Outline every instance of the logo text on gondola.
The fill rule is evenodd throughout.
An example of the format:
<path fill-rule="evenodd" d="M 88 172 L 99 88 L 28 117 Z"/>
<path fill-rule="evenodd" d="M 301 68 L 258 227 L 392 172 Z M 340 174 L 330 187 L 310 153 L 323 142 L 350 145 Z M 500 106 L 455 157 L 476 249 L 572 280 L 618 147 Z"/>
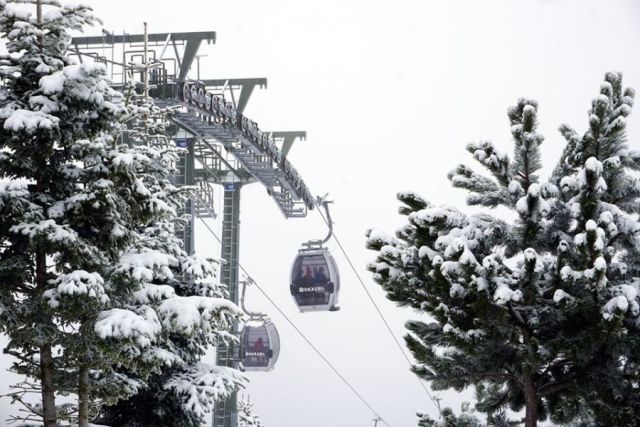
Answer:
<path fill-rule="evenodd" d="M 300 289 L 299 287 L 299 292 L 303 293 L 306 292 L 324 292 L 326 288 L 322 287 L 301 287 Z"/>

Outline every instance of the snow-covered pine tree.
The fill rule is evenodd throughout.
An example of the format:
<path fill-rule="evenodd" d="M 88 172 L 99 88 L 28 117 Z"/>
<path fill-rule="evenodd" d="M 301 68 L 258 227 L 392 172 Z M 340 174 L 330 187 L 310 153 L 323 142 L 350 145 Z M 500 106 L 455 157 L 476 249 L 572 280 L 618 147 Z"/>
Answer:
<path fill-rule="evenodd" d="M 179 365 L 183 368 L 164 385 L 178 396 L 182 404 L 202 415 L 215 399 L 238 387 L 245 379 L 239 372 L 201 365 L 195 360 L 216 337 L 229 337 L 224 330 L 241 312 L 221 296 L 224 291 L 214 280 L 214 266 L 207 261 L 174 253 L 180 246 L 162 237 L 175 214 L 164 187 L 158 186 L 158 177 L 167 175 L 159 148 L 121 144 L 116 137 L 121 129 L 120 121 L 130 117 L 119 94 L 109 87 L 104 66 L 92 63 L 74 64 L 65 54 L 71 31 L 94 21 L 87 6 L 60 7 L 55 1 L 43 1 L 46 10 L 34 18 L 32 1 L 0 2 L 0 34 L 7 39 L 8 54 L 0 57 L 0 173 L 5 180 L 0 185 L 0 281 L 0 329 L 11 338 L 6 351 L 18 358 L 14 369 L 32 379 L 13 395 L 31 411 L 27 421 L 42 419 L 47 427 L 73 415 L 81 427 L 89 423 L 91 405 L 111 402 L 135 393 L 148 373 L 166 365 Z M 56 411 L 55 392 L 79 394 L 77 414 Z M 21 397 L 35 390 L 42 390 L 42 404 L 32 404 Z M 197 295 L 182 297 L 175 293 L 176 287 L 189 285 Z M 129 372 L 114 368 L 126 366 Z"/>
<path fill-rule="evenodd" d="M 102 407 L 94 422 L 99 425 L 105 425 L 113 427 L 194 427 L 200 427 L 202 423 L 200 417 L 193 411 L 185 410 L 183 399 L 164 389 L 164 385 L 173 374 L 174 368 L 163 368 L 163 372 L 159 374 L 153 374 L 145 381 L 145 385 L 134 395 L 119 401 L 114 405 Z"/>
<path fill-rule="evenodd" d="M 490 207 L 502 206 L 515 212 L 516 221 L 502 220 L 486 213 L 466 214 L 452 207 L 435 207 L 413 193 L 399 193 L 400 213 L 407 216 L 409 222 L 392 237 L 380 232 L 368 231 L 367 247 L 378 252 L 377 260 L 368 266 L 391 300 L 429 314 L 433 322 L 411 321 L 406 341 L 417 362 L 412 370 L 437 389 L 477 387 L 477 409 L 492 414 L 508 408 L 515 411 L 525 410 L 525 426 L 530 427 L 549 417 L 556 422 L 569 422 L 588 405 L 596 410 L 596 417 L 612 417 L 607 425 L 626 425 L 640 414 L 631 400 L 637 400 L 638 368 L 640 226 L 638 217 L 640 154 L 628 148 L 625 137 L 626 120 L 633 103 L 634 90 L 622 88 L 622 74 L 608 72 L 589 113 L 589 128 L 582 137 L 565 124 L 559 128 L 567 143 L 557 167 L 547 181 L 539 179 L 541 135 L 536 131 L 537 102 L 521 98 L 508 112 L 515 147 L 513 160 L 497 151 L 490 142 L 471 143 L 467 149 L 492 177 L 484 176 L 461 164 L 448 175 L 453 185 L 469 191 L 468 204 Z"/>
<path fill-rule="evenodd" d="M 138 283 L 139 290 L 121 300 L 123 306 L 134 310 L 141 304 L 146 307 L 153 307 L 164 330 L 142 353 L 136 363 L 139 381 L 145 380 L 150 368 L 154 373 L 134 395 L 102 410 L 97 422 L 117 426 L 199 426 L 205 421 L 204 416 L 212 409 L 214 400 L 220 399 L 243 384 L 246 379 L 238 370 L 207 365 L 199 361 L 206 350 L 221 340 L 236 340 L 227 331 L 242 313 L 226 298 L 226 289 L 218 283 L 216 265 L 210 260 L 187 254 L 176 232 L 189 220 L 180 216 L 191 190 L 185 187 L 177 188 L 170 181 L 180 150 L 169 140 L 165 127 L 167 123 L 166 111 L 155 106 L 152 101 L 139 100 L 129 105 L 132 112 L 128 133 L 134 149 L 145 162 L 140 163 L 136 172 L 151 197 L 154 215 L 149 221 L 138 226 L 140 238 L 125 254 L 125 259 L 137 259 L 137 265 L 123 264 L 117 266 L 112 280 L 115 288 L 121 281 Z M 114 341 L 128 337 L 118 331 L 112 332 L 109 325 L 113 320 L 118 321 L 121 312 L 104 312 L 95 329 L 106 338 L 109 348 L 113 348 Z"/>
<path fill-rule="evenodd" d="M 0 34 L 6 41 L 7 53 L 0 58 L 0 173 L 3 181 L 0 185 L 0 281 L 0 329 L 11 338 L 6 351 L 17 357 L 16 370 L 35 380 L 42 393 L 42 403 L 37 405 L 25 404 L 32 412 L 28 419 L 43 417 L 45 426 L 57 425 L 55 394 L 59 379 L 56 370 L 67 362 L 57 351 L 68 334 L 77 334 L 77 324 L 61 323 L 56 308 L 44 294 L 54 288 L 83 300 L 82 304 L 73 304 L 65 307 L 66 314 L 88 312 L 103 302 L 105 297 L 100 276 L 92 271 L 109 262 L 110 249 L 124 243 L 128 237 L 126 233 L 114 233 L 115 229 L 127 220 L 126 212 L 138 202 L 136 192 L 117 193 L 100 160 L 113 144 L 112 133 L 115 121 L 124 113 L 117 94 L 108 87 L 103 66 L 95 64 L 74 65 L 64 56 L 70 37 L 68 32 L 95 21 L 86 6 L 60 7 L 57 2 L 44 0 L 45 10 L 33 7 L 35 2 L 0 2 Z M 125 188 L 136 188 L 127 176 L 118 176 Z M 20 401 L 22 392 L 14 396 Z"/>
<path fill-rule="evenodd" d="M 456 415 L 452 409 L 447 407 L 443 409 L 440 417 L 436 420 L 433 419 L 425 413 L 417 413 L 418 421 L 418 427 L 481 427 L 482 425 L 481 421 L 475 416 L 468 402 L 464 402 L 461 406 L 461 412 L 459 416 Z M 504 427 L 500 425 L 499 427 Z"/>
<path fill-rule="evenodd" d="M 260 420 L 258 416 L 254 414 L 254 409 L 253 404 L 250 400 L 250 396 L 243 396 L 238 402 L 238 427 L 264 427 L 264 424 Z"/>

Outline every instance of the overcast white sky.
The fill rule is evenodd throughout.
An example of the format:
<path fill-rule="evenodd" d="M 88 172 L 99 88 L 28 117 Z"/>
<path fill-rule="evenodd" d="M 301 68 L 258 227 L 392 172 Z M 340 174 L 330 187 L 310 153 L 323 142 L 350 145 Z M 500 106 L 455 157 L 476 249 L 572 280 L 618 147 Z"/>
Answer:
<path fill-rule="evenodd" d="M 590 103 L 607 69 L 624 71 L 627 85 L 640 89 L 640 59 L 637 48 L 640 37 L 640 1 L 544 0 L 499 1 L 335 0 L 225 0 L 89 0 L 109 31 L 138 33 L 146 19 L 150 32 L 217 31 L 218 43 L 202 49 L 202 78 L 268 77 L 268 89 L 256 91 L 245 113 L 267 130 L 308 130 L 308 140 L 295 146 L 289 156 L 314 194 L 330 193 L 335 202 L 333 213 L 337 233 L 398 336 L 404 335 L 403 322 L 420 315 L 394 306 L 370 279 L 364 265 L 375 256 L 364 249 L 364 231 L 371 226 L 393 232 L 403 221 L 396 211 L 395 192 L 414 189 L 433 202 L 464 207 L 464 193 L 451 189 L 445 174 L 459 162 L 471 162 L 463 147 L 470 141 L 488 138 L 505 151 L 512 152 L 506 109 L 521 95 L 539 100 L 545 173 L 551 170 L 564 143 L 556 129 L 564 121 L 584 132 Z M 301 242 L 325 234 L 322 219 L 314 211 L 305 219 L 285 220 L 262 187 L 255 183 L 242 191 L 241 262 L 279 305 L 393 427 L 415 426 L 415 410 L 435 412 L 335 245 L 331 242 L 342 276 L 341 312 L 299 314 L 288 292 L 289 267 Z M 272 373 L 253 373 L 247 390 L 267 427 L 372 427 L 372 414 L 332 373 L 255 290 L 249 292 L 247 307 L 270 313 L 280 332 L 282 347 L 279 363 Z M 639 149 L 640 117 L 632 114 L 629 128 L 630 144 Z M 199 230 L 198 251 L 218 254 L 205 230 Z M 455 393 L 441 393 L 445 403 L 458 408 L 461 398 Z M 4 419 L 9 409 L 6 400 L 0 403 L 0 419 Z M 100 27 L 86 33 L 99 34 Z"/>

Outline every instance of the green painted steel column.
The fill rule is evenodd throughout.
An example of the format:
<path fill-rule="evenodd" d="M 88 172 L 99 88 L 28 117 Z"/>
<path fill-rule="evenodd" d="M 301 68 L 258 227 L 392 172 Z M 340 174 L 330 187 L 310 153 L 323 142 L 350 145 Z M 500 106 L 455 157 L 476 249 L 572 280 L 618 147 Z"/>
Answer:
<path fill-rule="evenodd" d="M 221 277 L 221 282 L 227 284 L 230 300 L 238 305 L 239 266 L 238 262 L 239 252 L 240 206 L 240 197 L 241 183 L 224 183 L 221 256 L 227 262 L 222 266 Z M 237 427 L 238 423 L 237 400 L 237 393 L 233 393 L 228 399 L 216 402 L 213 419 L 213 427 Z M 218 366 L 236 367 L 235 356 L 237 352 L 234 346 L 218 345 L 216 352 L 216 361 Z M 237 332 L 238 325 L 234 324 L 232 333 Z"/>
<path fill-rule="evenodd" d="M 194 138 L 175 138 L 176 146 L 187 149 L 187 152 L 179 156 L 177 161 L 176 168 L 178 172 L 174 176 L 176 187 L 187 186 L 191 186 L 195 185 L 194 170 L 195 165 L 194 147 Z M 195 243 L 195 200 L 192 197 L 185 202 L 185 214 L 190 215 L 192 220 L 186 225 L 182 231 L 182 237 L 185 251 L 189 254 L 193 254 L 195 250 L 194 241 Z"/>
<path fill-rule="evenodd" d="M 195 251 L 195 205 L 196 201 L 191 197 L 187 202 L 186 213 L 191 216 L 191 221 L 185 228 L 185 249 L 189 254 L 193 254 Z M 187 139 L 187 152 L 185 156 L 186 165 L 185 172 L 185 184 L 189 186 L 195 185 L 194 169 L 195 167 L 194 144 L 195 140 L 192 138 Z"/>

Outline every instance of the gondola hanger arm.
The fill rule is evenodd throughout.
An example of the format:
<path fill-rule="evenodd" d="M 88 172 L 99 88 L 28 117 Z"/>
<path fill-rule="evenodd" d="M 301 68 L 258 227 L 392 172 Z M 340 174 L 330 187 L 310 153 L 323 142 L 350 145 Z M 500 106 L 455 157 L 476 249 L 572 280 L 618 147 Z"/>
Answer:
<path fill-rule="evenodd" d="M 268 316 L 262 313 L 252 312 L 246 309 L 245 305 L 245 301 L 246 289 L 247 285 L 250 285 L 255 283 L 251 277 L 247 276 L 245 280 L 241 281 L 242 289 L 240 301 L 240 305 L 243 312 L 248 316 L 250 320 L 263 320 L 268 318 Z"/>
<path fill-rule="evenodd" d="M 323 239 L 311 240 L 302 245 L 310 249 L 317 247 L 321 247 L 330 240 L 333 234 L 333 223 L 330 212 L 329 208 L 329 204 L 334 202 L 326 199 L 328 198 L 328 193 L 323 196 L 317 196 L 315 200 L 315 205 L 320 209 L 324 209 L 326 216 L 327 220 L 327 224 L 329 228 L 327 236 Z"/>

